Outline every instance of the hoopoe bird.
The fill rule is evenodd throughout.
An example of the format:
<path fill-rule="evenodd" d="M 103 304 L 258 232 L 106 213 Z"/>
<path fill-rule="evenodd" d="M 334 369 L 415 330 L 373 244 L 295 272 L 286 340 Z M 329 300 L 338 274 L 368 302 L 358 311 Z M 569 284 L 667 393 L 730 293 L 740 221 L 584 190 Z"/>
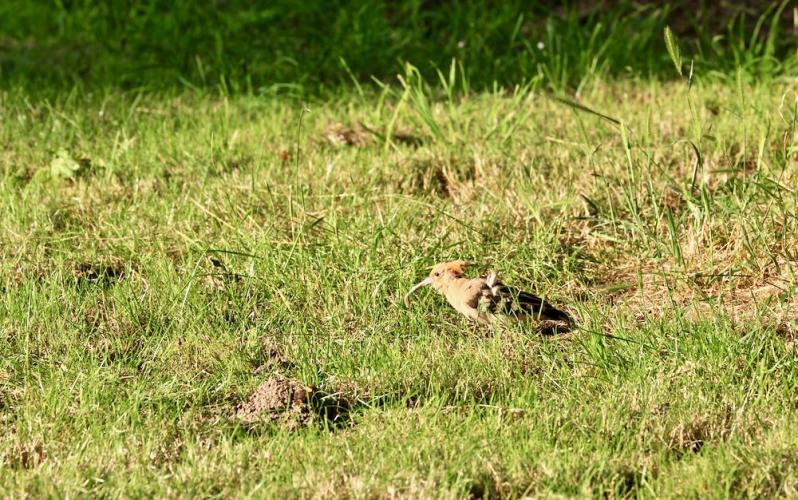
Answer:
<path fill-rule="evenodd" d="M 471 320 L 490 326 L 501 316 L 519 319 L 526 318 L 536 318 L 546 323 L 546 331 L 564 333 L 571 330 L 573 322 L 569 314 L 555 307 L 533 294 L 510 287 L 499 281 L 495 272 L 490 272 L 486 277 L 470 278 L 462 276 L 468 263 L 461 260 L 437 264 L 433 267 L 429 276 L 411 288 L 404 298 L 405 305 L 410 308 L 410 296 L 419 289 L 428 285 L 444 296 L 451 306 Z"/>

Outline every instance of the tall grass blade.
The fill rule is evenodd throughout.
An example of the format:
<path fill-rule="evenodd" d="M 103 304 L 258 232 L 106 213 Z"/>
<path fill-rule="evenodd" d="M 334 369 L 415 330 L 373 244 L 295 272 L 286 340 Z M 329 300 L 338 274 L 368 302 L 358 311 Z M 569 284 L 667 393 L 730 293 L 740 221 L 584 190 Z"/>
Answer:
<path fill-rule="evenodd" d="M 549 98 L 553 100 L 566 105 L 574 109 L 594 115 L 599 117 L 612 123 L 616 125 L 621 125 L 621 121 L 617 119 L 605 114 L 592 109 L 588 107 L 571 100 L 560 97 L 553 95 L 548 95 Z"/>
<path fill-rule="evenodd" d="M 683 76 L 681 53 L 676 39 L 672 31 L 669 26 L 666 26 L 664 32 L 664 38 L 669 55 L 680 77 Z"/>

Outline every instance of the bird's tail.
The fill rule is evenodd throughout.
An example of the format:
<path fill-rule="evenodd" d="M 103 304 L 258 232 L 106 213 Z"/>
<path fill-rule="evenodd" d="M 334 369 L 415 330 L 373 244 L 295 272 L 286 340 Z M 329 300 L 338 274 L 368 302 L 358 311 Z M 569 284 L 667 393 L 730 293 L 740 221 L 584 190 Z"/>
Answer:
<path fill-rule="evenodd" d="M 526 312 L 544 320 L 567 323 L 571 327 L 573 324 L 573 319 L 568 313 L 557 308 L 540 298 L 532 294 L 525 292 L 520 292 L 517 297 L 518 304 Z"/>

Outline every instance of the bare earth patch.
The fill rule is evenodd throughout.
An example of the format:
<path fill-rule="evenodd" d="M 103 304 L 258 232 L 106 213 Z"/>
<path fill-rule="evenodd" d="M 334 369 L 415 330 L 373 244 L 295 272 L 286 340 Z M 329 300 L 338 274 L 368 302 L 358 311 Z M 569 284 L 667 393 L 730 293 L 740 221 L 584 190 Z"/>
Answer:
<path fill-rule="evenodd" d="M 302 384 L 279 375 L 275 375 L 266 380 L 249 398 L 238 406 L 235 417 L 245 424 L 254 424 L 260 422 L 273 422 L 283 424 L 292 430 L 309 424 L 313 417 L 310 406 L 311 397 L 314 393 L 313 389 Z"/>
<path fill-rule="evenodd" d="M 110 283 L 125 278 L 126 274 L 125 262 L 118 258 L 110 258 L 100 262 L 82 262 L 73 264 L 72 274 L 76 280 L 80 282 L 101 283 Z"/>
<path fill-rule="evenodd" d="M 355 395 L 359 392 L 355 387 L 339 384 L 338 390 L 330 391 L 307 386 L 298 381 L 277 374 L 270 377 L 256 389 L 250 397 L 236 407 L 235 418 L 246 425 L 255 425 L 259 423 L 274 423 L 292 431 L 316 423 L 323 423 L 338 427 L 352 422 L 350 412 L 360 398 Z"/>

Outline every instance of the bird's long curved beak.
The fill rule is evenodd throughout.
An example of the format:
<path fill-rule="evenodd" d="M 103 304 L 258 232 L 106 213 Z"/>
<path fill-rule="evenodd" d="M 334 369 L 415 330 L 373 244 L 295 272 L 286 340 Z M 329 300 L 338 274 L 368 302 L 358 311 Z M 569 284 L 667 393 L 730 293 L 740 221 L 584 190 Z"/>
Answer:
<path fill-rule="evenodd" d="M 411 288 L 408 293 L 404 297 L 404 302 L 409 309 L 410 305 L 410 295 L 412 294 L 420 288 L 431 284 L 431 278 L 428 277 Z"/>

